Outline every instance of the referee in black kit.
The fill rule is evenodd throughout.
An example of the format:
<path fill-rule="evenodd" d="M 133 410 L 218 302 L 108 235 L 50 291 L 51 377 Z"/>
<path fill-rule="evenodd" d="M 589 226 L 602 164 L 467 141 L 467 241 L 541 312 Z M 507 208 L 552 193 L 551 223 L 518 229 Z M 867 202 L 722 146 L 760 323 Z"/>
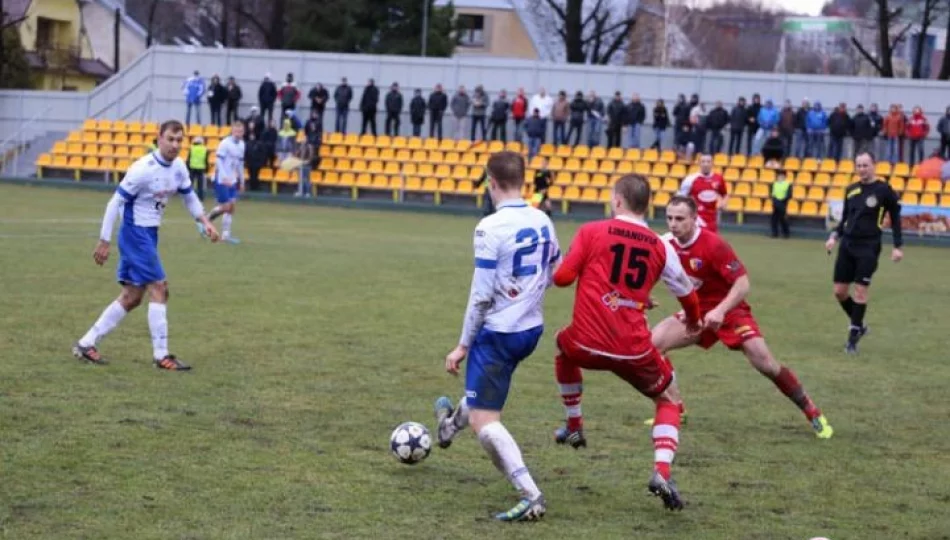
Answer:
<path fill-rule="evenodd" d="M 857 342 L 869 331 L 864 321 L 868 300 L 868 290 L 873 275 L 877 268 L 882 245 L 882 225 L 885 212 L 889 215 L 893 237 L 892 261 L 898 262 L 903 258 L 900 209 L 899 197 L 887 182 L 876 178 L 874 156 L 869 152 L 863 152 L 856 157 L 855 165 L 860 181 L 847 186 L 841 220 L 826 242 L 825 247 L 829 254 L 840 239 L 840 243 L 834 269 L 834 295 L 851 320 L 846 350 L 850 354 L 857 354 Z M 853 296 L 849 294 L 849 285 L 854 284 Z"/>

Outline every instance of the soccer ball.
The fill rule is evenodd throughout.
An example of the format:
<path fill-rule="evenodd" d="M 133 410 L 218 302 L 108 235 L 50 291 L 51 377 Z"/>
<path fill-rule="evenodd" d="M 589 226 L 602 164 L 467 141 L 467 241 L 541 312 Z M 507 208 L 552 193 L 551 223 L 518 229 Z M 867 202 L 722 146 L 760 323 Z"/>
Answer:
<path fill-rule="evenodd" d="M 402 463 L 413 465 L 423 460 L 429 455 L 431 448 L 431 439 L 428 429 L 422 424 L 410 421 L 399 425 L 392 433 L 390 439 L 390 446 L 392 454 Z"/>

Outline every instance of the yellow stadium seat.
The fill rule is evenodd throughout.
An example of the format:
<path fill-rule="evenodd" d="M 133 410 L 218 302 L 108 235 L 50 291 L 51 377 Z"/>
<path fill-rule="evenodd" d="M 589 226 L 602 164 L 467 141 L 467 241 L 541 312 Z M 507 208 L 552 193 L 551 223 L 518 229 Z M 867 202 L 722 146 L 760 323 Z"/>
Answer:
<path fill-rule="evenodd" d="M 599 164 L 597 160 L 591 159 L 585 159 L 582 164 L 581 169 L 586 172 L 591 173 L 596 173 L 599 169 Z M 612 161 L 608 163 L 613 163 Z"/>
<path fill-rule="evenodd" d="M 735 181 L 739 180 L 740 176 L 739 169 L 731 167 L 726 169 L 723 176 L 725 181 Z"/>
<path fill-rule="evenodd" d="M 599 190 L 596 188 L 587 187 L 582 190 L 580 197 L 580 200 L 586 202 L 597 202 L 599 195 Z"/>
<path fill-rule="evenodd" d="M 637 162 L 634 166 L 634 173 L 642 175 L 649 175 L 651 171 L 651 167 L 650 163 L 646 162 Z"/>
<path fill-rule="evenodd" d="M 752 193 L 751 188 L 751 184 L 746 182 L 741 182 L 736 185 L 734 190 L 731 194 L 738 197 L 749 197 Z"/>
<path fill-rule="evenodd" d="M 934 193 L 923 193 L 920 198 L 919 204 L 925 206 L 930 206 L 932 207 L 937 206 L 937 195 Z"/>
<path fill-rule="evenodd" d="M 82 142 L 82 136 L 83 132 L 79 131 L 71 131 L 67 136 L 66 142 Z"/>
<path fill-rule="evenodd" d="M 632 162 L 624 161 L 620 162 L 618 168 L 617 162 L 605 159 L 601 161 L 597 170 L 598 172 L 607 175 L 615 173 L 625 174 L 633 171 Z"/>
<path fill-rule="evenodd" d="M 84 146 L 80 143 L 69 143 L 67 146 L 66 153 L 72 155 L 81 154 Z"/>
<path fill-rule="evenodd" d="M 855 170 L 854 166 L 854 162 L 850 159 L 844 159 L 837 164 L 837 172 L 842 173 L 852 174 Z"/>
<path fill-rule="evenodd" d="M 51 164 L 52 168 L 66 168 L 68 165 L 68 160 L 67 156 L 63 155 L 55 155 Z"/>
<path fill-rule="evenodd" d="M 370 134 L 364 134 L 359 137 L 356 144 L 363 147 L 367 147 L 374 146 L 376 138 Z M 435 139 L 431 139 L 433 143 L 437 144 L 437 141 Z"/>
<path fill-rule="evenodd" d="M 664 207 L 669 203 L 670 197 L 670 193 L 663 191 L 655 194 L 653 198 L 653 206 L 660 207 Z"/>
<path fill-rule="evenodd" d="M 385 169 L 385 164 L 381 161 L 373 161 L 369 163 L 368 172 L 372 174 L 380 174 L 384 173 Z"/>
<path fill-rule="evenodd" d="M 607 203 L 611 202 L 612 198 L 612 191 L 609 189 L 599 189 L 599 195 L 598 202 Z"/>
<path fill-rule="evenodd" d="M 714 155 L 713 162 L 714 166 L 720 167 L 724 167 L 728 166 L 729 160 L 729 155 L 722 153 L 718 153 Z"/>
<path fill-rule="evenodd" d="M 659 161 L 667 163 L 674 163 L 677 159 L 676 153 L 672 150 L 664 150 L 659 157 Z"/>
<path fill-rule="evenodd" d="M 99 132 L 97 138 L 97 143 L 103 143 L 108 144 L 113 141 L 113 132 Z"/>
<path fill-rule="evenodd" d="M 434 166 L 430 163 L 423 163 L 418 165 L 418 173 L 420 176 L 429 177 L 434 175 L 435 171 Z"/>
<path fill-rule="evenodd" d="M 455 151 L 444 152 L 443 158 L 443 162 L 447 164 L 456 164 L 461 161 L 461 157 L 459 152 Z"/>
<path fill-rule="evenodd" d="M 792 186 L 792 199 L 797 200 L 801 200 L 806 198 L 807 194 L 807 187 L 799 185 Z"/>
<path fill-rule="evenodd" d="M 407 138 L 403 136 L 396 136 L 392 138 L 389 146 L 394 149 L 401 149 L 407 147 Z"/>
<path fill-rule="evenodd" d="M 806 186 L 813 184 L 813 175 L 811 172 L 803 171 L 796 175 L 794 182 L 799 185 Z"/>
<path fill-rule="evenodd" d="M 322 171 L 322 176 L 319 182 L 326 185 L 335 185 L 339 184 L 340 180 L 339 175 L 336 171 Z"/>
<path fill-rule="evenodd" d="M 591 178 L 591 187 L 606 187 L 608 184 L 608 175 L 601 173 L 596 173 Z"/>
<path fill-rule="evenodd" d="M 568 145 L 558 145 L 555 150 L 555 155 L 564 158 L 568 158 L 572 156 L 572 148 Z"/>
<path fill-rule="evenodd" d="M 772 183 L 776 180 L 776 171 L 773 169 L 761 169 L 759 177 L 759 182 Z"/>
<path fill-rule="evenodd" d="M 144 137 L 140 134 L 131 134 L 128 142 L 129 146 L 140 146 L 146 144 Z"/>
<path fill-rule="evenodd" d="M 926 181 L 924 188 L 924 193 L 940 193 L 943 188 L 943 183 L 941 180 L 931 179 Z"/>
<path fill-rule="evenodd" d="M 123 173 L 128 170 L 131 165 L 130 160 L 124 159 L 117 159 L 114 170 L 118 172 Z"/>
<path fill-rule="evenodd" d="M 112 158 L 101 158 L 99 161 L 99 165 L 98 170 L 105 171 L 113 171 L 115 168 L 115 160 Z"/>
<path fill-rule="evenodd" d="M 815 201 L 822 202 L 825 198 L 825 193 L 823 187 L 812 186 L 814 187 L 809 188 L 806 195 L 806 199 L 810 201 Z"/>
<path fill-rule="evenodd" d="M 581 163 L 579 159 L 575 158 L 568 158 L 564 164 L 563 169 L 572 172 L 581 171 Z M 565 145 L 561 147 L 570 148 Z"/>
<path fill-rule="evenodd" d="M 68 146 L 65 141 L 56 141 L 53 146 L 51 153 L 54 154 L 66 154 Z"/>
<path fill-rule="evenodd" d="M 358 173 L 357 176 L 355 185 L 358 187 L 368 187 L 372 185 L 372 176 L 368 173 Z"/>
<path fill-rule="evenodd" d="M 753 197 L 762 198 L 770 198 L 770 190 L 768 185 L 761 183 L 753 184 L 752 195 Z"/>
<path fill-rule="evenodd" d="M 875 166 L 875 174 L 878 176 L 886 177 L 891 175 L 892 171 L 892 167 L 890 163 L 885 161 L 878 161 Z"/>
<path fill-rule="evenodd" d="M 128 133 L 117 133 L 113 135 L 112 142 L 113 144 L 122 145 L 128 144 L 129 138 Z"/>
<path fill-rule="evenodd" d="M 747 159 L 745 155 L 741 154 L 736 154 L 731 156 L 729 166 L 735 168 L 742 169 L 746 167 L 747 163 Z"/>
<path fill-rule="evenodd" d="M 904 162 L 901 162 L 896 164 L 895 163 L 892 174 L 898 176 L 905 176 L 905 177 L 910 175 L 910 169 L 908 164 Z"/>
<path fill-rule="evenodd" d="M 456 184 L 454 180 L 449 178 L 445 178 L 440 181 L 438 189 L 441 192 L 446 192 L 450 193 L 455 192 L 456 188 Z"/>
<path fill-rule="evenodd" d="M 81 169 L 83 165 L 83 158 L 80 156 L 71 156 L 68 160 L 67 167 L 74 169 Z"/>
<path fill-rule="evenodd" d="M 821 161 L 819 165 L 819 171 L 822 172 L 832 173 L 836 172 L 837 168 L 837 163 L 832 159 L 828 159 L 826 158 Z"/>
<path fill-rule="evenodd" d="M 433 163 L 440 164 L 445 162 L 445 153 L 440 150 L 433 150 L 428 152 L 428 161 Z"/>
<path fill-rule="evenodd" d="M 580 200 L 581 195 L 580 188 L 574 185 L 565 187 L 563 197 L 565 199 L 573 201 Z"/>
<path fill-rule="evenodd" d="M 819 171 L 819 163 L 817 159 L 813 158 L 805 158 L 801 165 L 801 170 L 813 173 Z"/>
<path fill-rule="evenodd" d="M 351 172 L 345 172 L 339 175 L 339 185 L 343 187 L 350 187 L 356 185 L 356 175 Z"/>
<path fill-rule="evenodd" d="M 590 185 L 590 173 L 586 172 L 576 172 L 573 177 L 573 184 L 581 187 Z"/>
<path fill-rule="evenodd" d="M 419 163 L 428 162 L 428 153 L 424 150 L 413 150 L 411 156 L 411 160 L 414 162 Z"/>
<path fill-rule="evenodd" d="M 553 144 L 549 143 L 543 143 L 540 148 L 538 154 L 545 157 L 551 157 L 556 155 L 556 148 Z"/>
<path fill-rule="evenodd" d="M 678 163 L 671 165 L 670 170 L 668 175 L 674 177 L 678 179 L 684 179 L 687 175 L 687 170 L 685 165 Z"/>
<path fill-rule="evenodd" d="M 462 165 L 456 165 L 452 171 L 452 177 L 459 180 L 466 179 L 469 177 L 469 167 Z"/>
<path fill-rule="evenodd" d="M 784 162 L 784 169 L 794 171 L 798 171 L 801 167 L 801 160 L 796 157 L 787 157 Z"/>
<path fill-rule="evenodd" d="M 674 178 L 665 178 L 662 183 L 661 191 L 670 193 L 674 193 L 678 191 L 679 187 L 679 181 Z"/>
<path fill-rule="evenodd" d="M 730 197 L 727 201 L 726 211 L 735 212 L 743 210 L 743 200 L 737 197 Z"/>
<path fill-rule="evenodd" d="M 940 199 L 940 206 L 944 208 L 950 208 L 950 195 L 942 195 Z"/>
<path fill-rule="evenodd" d="M 412 137 L 407 140 L 406 148 L 410 150 L 417 150 L 423 148 L 423 143 L 421 138 L 417 137 Z M 349 137 L 349 135 L 346 136 Z"/>
<path fill-rule="evenodd" d="M 409 191 L 420 191 L 422 187 L 422 179 L 418 177 L 412 176 L 414 177 L 407 177 L 403 186 L 403 189 Z"/>
<path fill-rule="evenodd" d="M 661 162 L 658 162 L 653 165 L 651 174 L 657 176 L 663 177 L 668 176 L 669 172 L 669 164 Z"/>
<path fill-rule="evenodd" d="M 819 215 L 819 207 L 817 201 L 806 201 L 801 204 L 800 214 L 804 216 L 814 217 Z"/>
<path fill-rule="evenodd" d="M 799 201 L 793 200 L 788 201 L 787 213 L 791 215 L 799 215 L 800 205 Z"/>
<path fill-rule="evenodd" d="M 572 156 L 581 159 L 585 159 L 589 158 L 590 154 L 590 148 L 585 145 L 579 145 L 574 147 L 572 151 Z"/>
<path fill-rule="evenodd" d="M 112 131 L 112 124 L 111 120 L 105 119 L 101 119 L 96 122 L 95 130 L 100 131 Z"/>
<path fill-rule="evenodd" d="M 764 157 L 761 155 L 755 155 L 748 158 L 747 167 L 752 168 L 764 168 Z"/>
<path fill-rule="evenodd" d="M 128 146 L 119 146 L 115 148 L 113 156 L 118 159 L 126 159 L 131 157 L 130 150 Z"/>
<path fill-rule="evenodd" d="M 473 183 L 469 180 L 459 180 L 456 184 L 456 193 L 467 194 L 473 193 Z"/>
<path fill-rule="evenodd" d="M 564 162 L 562 158 L 554 156 L 548 159 L 548 168 L 552 170 L 559 170 L 564 168 Z"/>
<path fill-rule="evenodd" d="M 114 153 L 114 147 L 111 145 L 99 145 L 96 155 L 100 157 L 112 157 Z"/>
<path fill-rule="evenodd" d="M 550 199 L 555 200 L 561 200 L 563 197 L 563 187 L 555 185 L 550 187 L 548 193 Z"/>
<path fill-rule="evenodd" d="M 846 187 L 851 181 L 851 175 L 846 173 L 836 173 L 832 180 L 832 186 L 839 187 Z"/>
<path fill-rule="evenodd" d="M 151 137 L 157 136 L 159 127 L 159 124 L 155 122 L 146 122 L 142 127 L 140 133 L 145 134 Z"/>
<path fill-rule="evenodd" d="M 757 181 L 758 177 L 757 170 L 753 168 L 745 168 L 742 172 L 740 179 L 742 181 L 753 182 Z"/>
<path fill-rule="evenodd" d="M 830 174 L 826 172 L 818 172 L 814 177 L 813 185 L 817 186 L 826 187 L 832 185 L 832 178 Z"/>
<path fill-rule="evenodd" d="M 556 174 L 555 181 L 555 185 L 568 185 L 572 183 L 572 176 L 569 172 L 561 171 Z"/>
<path fill-rule="evenodd" d="M 52 158 L 51 154 L 47 153 L 43 153 L 38 156 L 35 165 L 39 167 L 43 167 L 48 166 L 52 164 Z"/>
<path fill-rule="evenodd" d="M 889 185 L 896 191 L 901 192 L 906 189 L 906 182 L 904 178 L 895 176 L 892 176 L 888 181 Z"/>
<path fill-rule="evenodd" d="M 750 197 L 750 198 L 745 199 L 744 210 L 745 212 L 762 213 L 762 199 Z"/>
<path fill-rule="evenodd" d="M 844 199 L 844 189 L 840 187 L 832 187 L 827 190 L 826 197 L 827 200 L 834 200 L 836 201 Z"/>
<path fill-rule="evenodd" d="M 451 177 L 451 173 L 452 171 L 450 165 L 440 164 L 436 166 L 434 174 L 437 178 L 447 178 Z"/>
<path fill-rule="evenodd" d="M 374 147 L 368 147 L 364 149 L 363 155 L 363 159 L 369 161 L 376 160 L 380 159 L 380 153 L 378 148 Z"/>
<path fill-rule="evenodd" d="M 624 152 L 625 151 L 621 148 L 614 147 L 609 149 L 605 158 L 611 160 L 615 161 L 619 161 L 623 159 Z"/>
<path fill-rule="evenodd" d="M 917 205 L 919 201 L 918 193 L 909 192 L 905 192 L 901 198 L 901 205 Z"/>
<path fill-rule="evenodd" d="M 81 138 L 81 142 L 86 143 L 95 143 L 97 140 L 97 133 L 93 132 L 84 132 Z"/>
<path fill-rule="evenodd" d="M 923 191 L 923 181 L 918 178 L 910 178 L 907 182 L 906 187 L 906 191 L 915 193 L 919 193 Z"/>
<path fill-rule="evenodd" d="M 94 119 L 87 119 L 83 122 L 82 129 L 84 131 L 95 131 L 97 128 L 97 121 Z"/>
<path fill-rule="evenodd" d="M 600 146 L 596 146 L 591 149 L 590 156 L 588 156 L 592 159 L 596 159 L 600 160 L 607 157 L 607 152 L 605 148 Z"/>
<path fill-rule="evenodd" d="M 82 155 L 93 156 L 98 154 L 98 145 L 94 144 L 84 144 L 81 153 Z"/>

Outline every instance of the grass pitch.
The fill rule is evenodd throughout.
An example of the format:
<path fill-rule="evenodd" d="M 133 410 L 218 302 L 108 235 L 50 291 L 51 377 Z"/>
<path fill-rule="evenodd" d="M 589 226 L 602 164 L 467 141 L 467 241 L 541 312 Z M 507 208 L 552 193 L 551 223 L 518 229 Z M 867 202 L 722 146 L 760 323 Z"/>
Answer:
<path fill-rule="evenodd" d="M 690 413 L 673 470 L 688 505 L 683 513 L 669 514 L 644 489 L 653 463 L 649 432 L 640 422 L 653 413 L 648 401 L 608 374 L 587 373 L 584 406 L 590 447 L 579 452 L 555 446 L 550 435 L 563 417 L 553 374 L 553 330 L 569 320 L 572 292 L 552 289 L 546 308 L 547 332 L 537 353 L 518 370 L 505 418 L 550 506 L 542 523 L 509 525 L 492 522 L 490 515 L 515 503 L 514 493 L 469 434 L 414 468 L 398 464 L 387 451 L 390 430 L 405 419 L 433 426 L 431 404 L 438 395 L 460 396 L 462 383 L 443 373 L 442 358 L 457 340 L 471 275 L 472 218 L 255 203 L 241 204 L 234 223 L 240 246 L 203 243 L 177 201 L 168 209 L 160 247 L 171 285 L 170 349 L 196 368 L 185 375 L 154 370 L 144 309 L 133 313 L 100 345 L 111 366 L 83 365 L 71 358 L 70 347 L 117 293 L 114 256 L 102 269 L 91 258 L 107 194 L 0 185 L 0 537 L 21 539 L 118 538 L 561 538 L 838 539 L 950 538 L 950 438 L 946 392 L 950 369 L 946 356 L 950 264 L 944 250 L 909 247 L 900 266 L 883 261 L 874 283 L 868 320 L 873 328 L 857 358 L 841 353 L 847 322 L 830 295 L 831 264 L 819 241 L 778 241 L 746 235 L 729 235 L 752 275 L 751 303 L 776 357 L 794 368 L 837 431 L 832 441 L 817 441 L 799 411 L 739 356 L 722 349 L 681 351 L 673 356 Z M 557 222 L 561 243 L 567 245 L 577 225 Z M 652 321 L 673 309 L 675 301 L 658 289 L 663 306 Z"/>

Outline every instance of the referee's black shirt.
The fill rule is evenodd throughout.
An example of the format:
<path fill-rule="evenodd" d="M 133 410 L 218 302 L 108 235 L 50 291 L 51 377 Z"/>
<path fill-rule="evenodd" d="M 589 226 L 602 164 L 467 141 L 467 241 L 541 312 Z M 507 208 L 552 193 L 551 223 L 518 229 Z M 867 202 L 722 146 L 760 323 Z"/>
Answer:
<path fill-rule="evenodd" d="M 903 245 L 902 236 L 899 197 L 886 181 L 878 179 L 867 183 L 857 182 L 850 185 L 846 188 L 842 219 L 835 230 L 838 238 L 861 243 L 881 243 L 883 218 L 886 211 L 890 218 L 894 247 L 899 248 Z"/>

